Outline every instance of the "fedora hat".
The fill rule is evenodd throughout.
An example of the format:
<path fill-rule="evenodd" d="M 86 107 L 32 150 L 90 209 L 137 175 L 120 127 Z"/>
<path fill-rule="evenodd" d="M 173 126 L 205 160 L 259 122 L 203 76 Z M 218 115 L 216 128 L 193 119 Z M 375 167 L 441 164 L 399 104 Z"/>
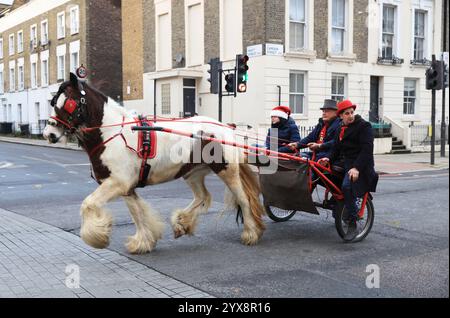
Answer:
<path fill-rule="evenodd" d="M 337 103 L 335 100 L 329 99 L 325 99 L 323 106 L 319 109 L 321 110 L 328 109 L 334 110 L 338 110 Z"/>

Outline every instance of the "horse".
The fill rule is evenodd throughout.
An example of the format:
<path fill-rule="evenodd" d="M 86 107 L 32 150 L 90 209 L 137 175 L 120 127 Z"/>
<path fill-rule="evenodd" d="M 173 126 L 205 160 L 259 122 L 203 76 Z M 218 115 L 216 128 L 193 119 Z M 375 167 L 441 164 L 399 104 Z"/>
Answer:
<path fill-rule="evenodd" d="M 136 227 L 135 235 L 128 237 L 126 249 L 133 254 L 144 254 L 152 251 L 162 236 L 164 225 L 159 214 L 150 207 L 136 192 L 136 187 L 157 184 L 183 178 L 193 192 L 193 200 L 187 207 L 175 210 L 172 214 L 170 221 L 175 238 L 194 234 L 198 216 L 208 211 L 212 200 L 204 181 L 207 174 L 214 173 L 225 183 L 225 206 L 240 211 L 243 222 L 241 242 L 246 245 L 254 245 L 259 241 L 265 229 L 263 218 L 265 211 L 259 199 L 260 191 L 258 180 L 246 161 L 243 151 L 227 145 L 156 131 L 156 155 L 152 158 L 148 158 L 144 161 L 151 168 L 147 176 L 142 180 L 142 160 L 138 153 L 138 132 L 132 130 L 130 123 L 136 125 L 136 119 L 133 114 L 91 85 L 81 80 L 74 74 L 70 72 L 70 79 L 60 85 L 58 91 L 51 101 L 52 113 L 42 135 L 51 143 L 66 142 L 69 135 L 75 136 L 82 148 L 89 156 L 92 174 L 98 185 L 95 191 L 86 197 L 81 204 L 81 223 L 80 236 L 85 243 L 95 248 L 106 248 L 109 244 L 112 227 L 112 216 L 103 206 L 110 201 L 122 196 L 125 201 Z M 231 128 L 211 118 L 199 116 L 186 119 L 157 121 L 158 126 L 179 130 L 194 134 L 200 134 L 232 140 L 236 137 Z M 204 153 L 212 155 L 212 160 L 206 157 Z"/>

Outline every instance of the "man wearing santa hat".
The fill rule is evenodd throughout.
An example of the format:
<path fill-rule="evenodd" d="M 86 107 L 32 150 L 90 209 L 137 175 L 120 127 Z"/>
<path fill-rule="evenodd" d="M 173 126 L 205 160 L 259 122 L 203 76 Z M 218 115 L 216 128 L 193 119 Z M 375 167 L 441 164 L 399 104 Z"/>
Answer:
<path fill-rule="evenodd" d="M 288 106 L 278 106 L 273 108 L 271 112 L 271 127 L 268 132 L 266 140 L 266 148 L 275 151 L 286 153 L 291 153 L 295 151 L 287 145 L 293 142 L 300 142 L 300 136 L 298 127 L 293 119 L 289 116 L 292 112 Z"/>

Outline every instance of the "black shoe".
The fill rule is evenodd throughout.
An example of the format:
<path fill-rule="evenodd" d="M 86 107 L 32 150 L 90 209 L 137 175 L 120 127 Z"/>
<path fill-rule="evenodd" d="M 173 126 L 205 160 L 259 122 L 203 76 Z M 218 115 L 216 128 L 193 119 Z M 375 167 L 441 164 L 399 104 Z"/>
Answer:
<path fill-rule="evenodd" d="M 347 233 L 345 235 L 343 239 L 345 240 L 343 241 L 349 242 L 353 241 L 357 236 L 359 233 L 358 229 L 357 228 L 357 222 L 355 218 L 351 218 L 353 219 L 349 220 Z"/>

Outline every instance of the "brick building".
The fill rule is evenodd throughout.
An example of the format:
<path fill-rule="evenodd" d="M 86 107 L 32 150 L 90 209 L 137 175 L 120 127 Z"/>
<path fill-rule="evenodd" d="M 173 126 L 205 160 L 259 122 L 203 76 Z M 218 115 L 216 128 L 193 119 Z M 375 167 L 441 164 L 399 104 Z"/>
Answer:
<path fill-rule="evenodd" d="M 250 57 L 248 91 L 235 98 L 223 98 L 223 121 L 249 124 L 255 127 L 268 127 L 270 110 L 278 103 L 280 89 L 281 104 L 288 104 L 294 112 L 293 117 L 301 127 L 314 125 L 320 115 L 320 106 L 325 98 L 349 98 L 358 104 L 358 113 L 375 122 L 383 120 L 392 123 L 400 139 L 409 139 L 403 135 L 412 123 L 430 123 L 431 93 L 425 89 L 425 71 L 433 53 L 439 58 L 442 50 L 442 0 L 253 0 L 131 0 L 123 3 L 122 13 L 124 46 L 123 51 L 123 93 L 125 106 L 152 115 L 154 104 L 154 87 L 156 86 L 156 114 L 171 117 L 186 116 L 195 113 L 218 118 L 217 96 L 209 93 L 208 60 L 219 56 L 224 68 L 234 67 L 235 54 L 248 53 Z M 440 118 L 440 91 L 437 95 L 437 118 Z"/>
<path fill-rule="evenodd" d="M 69 78 L 69 72 L 74 72 L 81 64 L 88 68 L 88 81 L 113 98 L 121 100 L 122 91 L 121 16 L 121 0 L 55 0 L 51 1 L 41 0 L 16 0 L 7 14 L 0 18 L 0 122 L 13 122 L 13 129 L 17 130 L 21 124 L 28 124 L 32 134 L 39 134 L 44 126 L 50 111 L 50 101 L 61 83 Z"/>

